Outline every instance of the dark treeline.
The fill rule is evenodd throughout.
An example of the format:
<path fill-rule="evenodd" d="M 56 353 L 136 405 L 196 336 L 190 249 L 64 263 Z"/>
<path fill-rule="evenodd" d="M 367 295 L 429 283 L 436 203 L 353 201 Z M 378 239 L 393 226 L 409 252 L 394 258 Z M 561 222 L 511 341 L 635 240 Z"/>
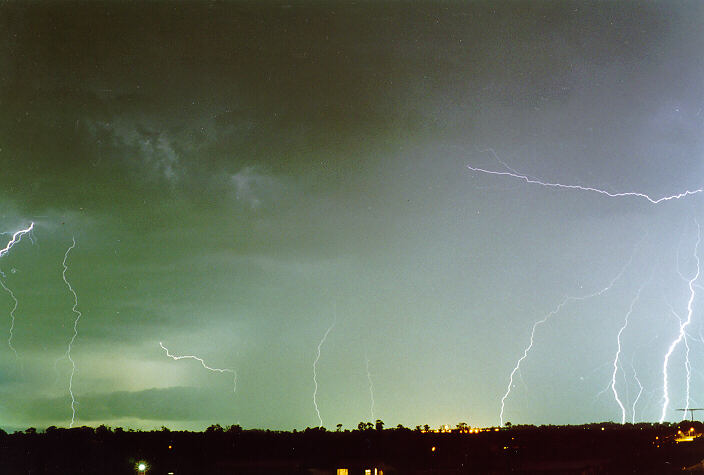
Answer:
<path fill-rule="evenodd" d="M 674 441 L 678 431 L 701 433 L 701 423 L 620 425 L 607 423 L 576 426 L 517 426 L 483 430 L 472 434 L 465 425 L 445 433 L 427 432 L 421 427 L 384 429 L 382 424 L 360 423 L 356 430 L 325 431 L 322 427 L 290 432 L 262 430 L 244 430 L 238 426 L 223 427 L 215 425 L 202 432 L 162 430 L 147 432 L 104 427 L 64 429 L 49 426 L 43 433 L 34 429 L 8 434 L 0 430 L 0 472 L 4 474 L 138 474 L 138 463 L 145 462 L 147 474 L 266 474 L 336 474 L 338 469 L 346 468 L 349 474 L 364 474 L 366 470 L 386 474 L 446 474 L 523 472 L 584 473 L 671 473 L 696 464 L 704 457 L 704 437 L 685 443 Z"/>

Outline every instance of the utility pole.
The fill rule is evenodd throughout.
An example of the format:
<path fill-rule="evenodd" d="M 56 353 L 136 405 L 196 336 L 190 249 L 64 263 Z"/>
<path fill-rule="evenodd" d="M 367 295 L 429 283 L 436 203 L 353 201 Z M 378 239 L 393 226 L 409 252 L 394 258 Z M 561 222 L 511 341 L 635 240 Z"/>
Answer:
<path fill-rule="evenodd" d="M 679 411 L 684 411 L 682 412 L 690 411 L 691 415 L 691 421 L 694 421 L 694 411 L 699 411 L 704 410 L 704 408 L 691 408 L 683 409 L 685 408 L 676 409 Z"/>

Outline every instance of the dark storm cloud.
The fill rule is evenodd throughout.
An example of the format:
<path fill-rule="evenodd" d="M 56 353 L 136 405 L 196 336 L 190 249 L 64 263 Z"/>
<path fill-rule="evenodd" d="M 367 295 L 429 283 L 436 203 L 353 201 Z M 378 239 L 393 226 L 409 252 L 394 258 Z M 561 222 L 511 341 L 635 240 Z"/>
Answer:
<path fill-rule="evenodd" d="M 1 99 L 3 104 L 1 145 L 6 195 L 32 207 L 112 206 L 114 200 L 158 202 L 163 193 L 188 196 L 209 206 L 242 198 L 241 174 L 253 170 L 264 176 L 297 176 L 319 168 L 320 161 L 330 161 L 339 173 L 354 166 L 340 156 L 353 153 L 363 162 L 369 150 L 387 147 L 397 138 L 448 131 L 458 126 L 466 132 L 488 100 L 530 110 L 552 101 L 566 101 L 581 79 L 610 64 L 630 64 L 668 29 L 655 5 L 631 10 L 608 5 L 592 13 L 589 5 L 555 3 L 496 5 L 427 4 L 414 9 L 402 4 L 350 6 L 304 4 L 286 8 L 277 5 L 189 4 L 174 8 L 167 4 L 129 5 L 64 4 L 4 5 L 0 16 L 9 33 L 2 47 Z M 459 123 L 446 116 L 453 108 L 461 110 Z M 642 30 L 618 27 L 626 21 L 639 24 Z M 244 206 L 256 205 L 258 198 L 244 198 Z"/>
<path fill-rule="evenodd" d="M 478 423 L 493 423 L 497 403 L 533 322 L 564 297 L 601 288 L 615 276 L 647 229 L 659 226 L 614 295 L 614 306 L 579 305 L 539 336 L 542 351 L 587 366 L 565 342 L 572 321 L 588 326 L 594 314 L 620 322 L 617 306 L 656 254 L 661 262 L 674 263 L 673 235 L 682 235 L 682 263 L 691 258 L 689 208 L 674 200 L 656 208 L 646 202 L 530 186 L 520 181 L 469 173 L 466 163 L 498 170 L 503 166 L 486 148 L 526 175 L 619 191 L 670 193 L 701 185 L 703 40 L 700 4 L 550 2 L 298 3 L 286 6 L 270 3 L 68 2 L 3 3 L 0 13 L 0 129 L 0 201 L 4 230 L 36 219 L 36 246 L 25 240 L 0 262 L 19 301 L 16 343 L 28 366 L 21 380 L 10 358 L 0 374 L 0 388 L 18 415 L 11 423 L 43 419 L 66 420 L 65 360 L 51 373 L 73 332 L 72 298 L 62 279 L 62 257 L 75 236 L 67 274 L 78 294 L 82 318 L 75 347 L 80 420 L 115 418 L 194 421 L 229 413 L 233 406 L 227 390 L 214 398 L 188 387 L 116 393 L 166 384 L 172 367 L 179 387 L 204 375 L 200 365 L 180 365 L 163 355 L 159 342 L 240 372 L 243 425 L 296 428 L 317 422 L 310 399 L 312 363 L 318 343 L 337 309 L 338 323 L 327 342 L 320 363 L 322 413 L 355 425 L 368 411 L 364 352 L 368 351 L 384 417 L 411 424 L 475 416 Z M 547 422 L 584 415 L 517 400 L 512 408 L 529 407 Z M 535 386 L 554 387 L 556 380 L 547 370 L 556 358 L 536 354 Z M 612 341 L 596 332 L 588 352 L 607 359 Z M 676 272 L 657 273 L 678 296 Z M 565 385 L 589 399 L 590 388 Z M 27 394 L 63 395 L 33 401 Z M 598 402 L 592 413 L 610 414 Z M 653 332 L 671 331 L 655 321 Z M 566 405 L 572 398 L 551 392 Z M 13 302 L 5 296 L 0 312 Z"/>

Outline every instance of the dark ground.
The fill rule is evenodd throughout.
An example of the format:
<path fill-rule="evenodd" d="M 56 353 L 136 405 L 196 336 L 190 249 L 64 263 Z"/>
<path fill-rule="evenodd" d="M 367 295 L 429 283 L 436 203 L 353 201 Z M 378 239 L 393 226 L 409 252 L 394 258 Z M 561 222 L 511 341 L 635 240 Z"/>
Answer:
<path fill-rule="evenodd" d="M 103 427 L 66 429 L 49 428 L 43 433 L 30 429 L 12 434 L 0 433 L 0 474 L 135 474 L 139 461 L 145 461 L 148 474 L 336 474 L 338 468 L 347 468 L 349 475 L 369 473 L 403 474 L 546 473 L 670 473 L 688 470 L 704 470 L 704 466 L 697 466 L 704 457 L 704 435 L 689 442 L 676 442 L 677 431 L 701 433 L 703 424 L 696 422 L 679 424 L 592 424 L 580 426 L 522 426 L 487 430 L 477 433 L 434 433 L 402 428 L 379 430 L 372 428 L 351 431 L 329 432 L 322 429 L 309 429 L 299 432 L 280 432 L 213 426 L 203 433 L 172 431 L 137 432 Z"/>

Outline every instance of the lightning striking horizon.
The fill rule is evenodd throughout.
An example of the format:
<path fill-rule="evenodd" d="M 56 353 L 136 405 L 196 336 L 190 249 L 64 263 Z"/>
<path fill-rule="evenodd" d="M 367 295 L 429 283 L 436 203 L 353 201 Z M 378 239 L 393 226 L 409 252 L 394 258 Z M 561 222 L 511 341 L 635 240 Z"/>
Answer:
<path fill-rule="evenodd" d="M 490 152 L 493 156 L 507 171 L 500 171 L 466 165 L 468 169 L 476 173 L 515 178 L 529 184 L 533 184 L 545 187 L 590 192 L 599 194 L 612 198 L 624 198 L 629 197 L 643 199 L 654 205 L 673 200 L 677 200 L 704 192 L 704 188 L 699 188 L 661 197 L 654 197 L 646 193 L 634 191 L 622 192 L 613 192 L 591 186 L 586 186 L 545 181 L 518 172 L 502 160 L 493 149 L 486 149 L 481 152 Z M 696 274 L 691 279 L 687 279 L 690 294 L 687 306 L 687 319 L 680 319 L 678 336 L 670 345 L 663 362 L 663 387 L 664 399 L 660 421 L 663 422 L 670 400 L 668 381 L 668 367 L 670 358 L 675 349 L 683 340 L 686 348 L 685 358 L 687 408 L 690 402 L 691 364 L 689 358 L 689 345 L 687 340 L 686 329 L 692 319 L 692 307 L 695 295 L 695 285 L 700 273 L 698 250 L 700 242 L 700 227 L 697 221 L 697 241 L 695 249 L 695 258 L 697 266 Z M 529 343 L 510 374 L 507 390 L 501 400 L 500 420 L 502 425 L 506 399 L 510 395 L 515 374 L 519 371 L 521 364 L 533 347 L 537 328 L 545 323 L 562 310 L 565 305 L 576 298 L 566 297 L 554 310 L 533 324 Z M 621 353 L 621 337 L 626 328 L 637 296 L 632 302 L 624 322 L 617 335 L 617 351 L 614 359 L 611 383 L 611 388 L 622 415 L 622 423 L 626 418 L 626 409 L 616 389 L 616 377 L 620 366 L 619 361 Z M 635 406 L 643 391 L 643 387 L 638 380 L 640 391 L 633 405 L 632 412 L 635 419 Z M 599 292 L 583 298 L 589 298 L 604 292 Z"/>
<path fill-rule="evenodd" d="M 691 398 L 691 379 L 692 371 L 690 357 L 690 348 L 688 338 L 686 332 L 685 333 L 683 340 L 685 348 L 685 368 L 686 376 L 685 399 L 685 409 L 683 413 L 683 420 L 686 419 L 686 412 L 689 410 Z"/>
<path fill-rule="evenodd" d="M 622 349 L 621 342 L 621 336 L 628 326 L 630 317 L 636 303 L 640 298 L 641 293 L 643 289 L 647 284 L 647 283 L 641 286 L 632 300 L 625 316 L 624 321 L 617 334 L 617 350 L 613 362 L 613 369 L 611 381 L 611 388 L 615 399 L 621 411 L 621 424 L 624 424 L 626 420 L 626 409 L 619 396 L 616 386 L 616 379 L 620 365 L 619 361 Z"/>
<path fill-rule="evenodd" d="M 367 376 L 371 402 L 370 409 L 371 421 L 375 421 L 374 411 L 375 403 L 373 384 L 370 369 L 370 361 L 367 355 L 365 353 L 366 365 L 366 370 Z"/>
<path fill-rule="evenodd" d="M 162 349 L 166 352 L 166 355 L 176 361 L 183 359 L 192 359 L 197 361 L 207 370 L 212 372 L 225 373 L 229 373 L 233 374 L 233 393 L 236 393 L 237 385 L 237 373 L 235 370 L 227 368 L 217 368 L 211 367 L 206 364 L 202 358 L 192 355 L 175 355 L 171 354 L 169 350 L 165 347 L 160 340 L 159 344 Z"/>
<path fill-rule="evenodd" d="M 510 374 L 506 391 L 501 400 L 501 406 L 499 416 L 501 427 L 504 423 L 505 401 L 509 396 L 513 387 L 513 382 L 515 374 L 519 371 L 521 363 L 526 359 L 534 344 L 535 334 L 537 328 L 545 323 L 560 312 L 564 306 L 571 302 L 581 301 L 600 296 L 609 291 L 622 276 L 631 264 L 633 260 L 639 245 L 636 245 L 627 263 L 623 266 L 619 272 L 610 282 L 607 286 L 593 293 L 579 297 L 567 296 L 551 311 L 541 319 L 534 322 L 531 332 L 529 344 L 524 350 L 523 355 L 519 358 Z"/>
<path fill-rule="evenodd" d="M 663 365 L 663 405 L 659 422 L 662 423 L 666 416 L 667 409 L 670 403 L 668 373 L 669 360 L 672 354 L 681 341 L 686 338 L 686 329 L 691 322 L 693 311 L 693 303 L 695 296 L 695 284 L 699 277 L 700 273 L 700 263 L 698 251 L 701 239 L 701 229 L 699 223 L 695 220 L 697 227 L 697 240 L 695 245 L 694 256 L 696 267 L 696 271 L 693 277 L 688 280 L 689 296 L 687 304 L 687 317 L 684 322 L 680 321 L 678 336 L 671 344 L 664 358 Z M 691 375 L 687 360 L 686 364 L 687 374 L 687 409 L 689 402 L 689 383 Z M 686 410 L 684 413 L 686 418 Z"/>
<path fill-rule="evenodd" d="M 68 268 L 67 262 L 70 251 L 76 247 L 75 236 L 72 239 L 72 244 L 67 250 L 64 256 L 62 277 L 71 294 L 73 295 L 74 303 L 71 311 L 75 314 L 75 316 L 73 328 L 74 332 L 69 342 L 65 356 L 70 361 L 72 368 L 70 375 L 68 389 L 71 399 L 72 418 L 68 428 L 72 428 L 75 423 L 77 410 L 76 408 L 77 402 L 73 390 L 73 381 L 76 370 L 76 365 L 71 355 L 71 350 L 78 334 L 78 324 L 82 315 L 82 313 L 77 309 L 78 305 L 78 299 L 77 294 L 67 278 L 66 275 Z"/>
<path fill-rule="evenodd" d="M 18 307 L 18 301 L 15 295 L 11 289 L 7 287 L 4 281 L 0 278 L 0 285 L 10 296 L 14 302 L 14 306 L 10 312 L 11 324 L 9 330 L 8 345 L 10 349 L 14 352 L 15 356 L 19 359 L 18 352 L 12 344 L 13 334 L 15 323 L 15 312 Z"/>
<path fill-rule="evenodd" d="M 336 318 L 324 334 L 317 347 L 317 355 L 314 361 L 313 366 L 313 377 L 314 385 L 313 398 L 313 402 L 317 416 L 319 420 L 319 427 L 323 427 L 323 421 L 319 409 L 317 401 L 318 382 L 317 381 L 317 364 L 321 356 L 321 349 L 328 335 L 336 324 Z"/>
<path fill-rule="evenodd" d="M 639 390 L 638 394 L 634 400 L 632 404 L 632 423 L 635 424 L 636 420 L 636 406 L 641 397 L 644 390 L 644 387 L 639 379 L 634 365 L 632 360 L 631 365 L 633 372 L 633 378 L 639 386 Z"/>

